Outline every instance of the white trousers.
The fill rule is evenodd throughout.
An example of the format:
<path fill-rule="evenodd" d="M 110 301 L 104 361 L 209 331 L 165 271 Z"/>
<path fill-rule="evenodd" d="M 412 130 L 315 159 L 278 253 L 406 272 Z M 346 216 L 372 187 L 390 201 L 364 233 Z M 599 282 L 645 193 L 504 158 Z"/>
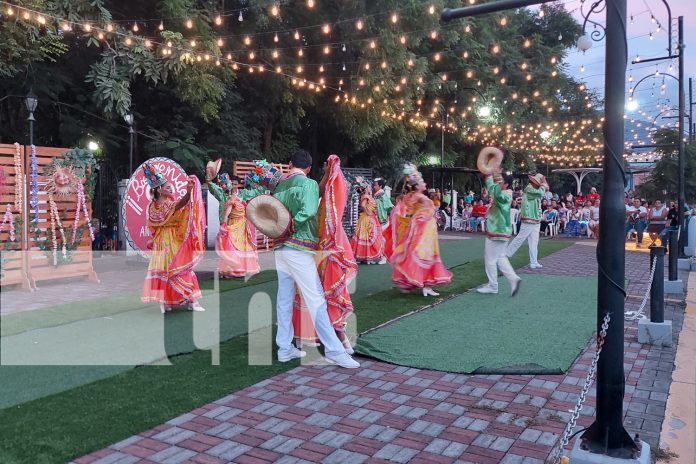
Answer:
<path fill-rule="evenodd" d="M 540 223 L 535 224 L 522 222 L 518 235 L 508 244 L 506 254 L 508 258 L 513 256 L 524 242 L 526 239 L 528 242 L 530 264 L 534 265 L 538 264 L 538 248 L 540 233 Z"/>
<path fill-rule="evenodd" d="M 485 244 L 484 257 L 486 274 L 489 280 L 488 285 L 492 288 L 498 290 L 498 268 L 506 278 L 510 281 L 519 279 L 507 257 L 506 253 L 508 242 L 500 240 L 492 240 L 486 237 Z"/>
<path fill-rule="evenodd" d="M 319 277 L 313 253 L 301 251 L 286 247 L 282 247 L 274 252 L 276 268 L 278 276 L 277 311 L 277 321 L 278 327 L 276 342 L 279 348 L 279 355 L 290 354 L 293 348 L 294 329 L 292 324 L 293 304 L 297 285 L 309 311 L 318 336 L 325 349 L 325 355 L 334 356 L 345 353 L 345 349 L 337 336 L 328 316 L 326 300 L 322 284 Z"/>

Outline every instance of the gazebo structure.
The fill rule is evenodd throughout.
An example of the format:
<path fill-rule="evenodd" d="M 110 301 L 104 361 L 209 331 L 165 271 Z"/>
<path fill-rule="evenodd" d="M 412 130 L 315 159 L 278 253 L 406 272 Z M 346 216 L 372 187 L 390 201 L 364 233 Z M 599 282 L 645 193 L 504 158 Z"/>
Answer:
<path fill-rule="evenodd" d="M 603 168 L 567 168 L 563 169 L 555 169 L 551 172 L 558 173 L 566 173 L 572 175 L 576 181 L 577 185 L 577 194 L 580 194 L 582 192 L 581 188 L 582 182 L 587 175 L 591 173 L 598 173 L 603 171 Z"/>

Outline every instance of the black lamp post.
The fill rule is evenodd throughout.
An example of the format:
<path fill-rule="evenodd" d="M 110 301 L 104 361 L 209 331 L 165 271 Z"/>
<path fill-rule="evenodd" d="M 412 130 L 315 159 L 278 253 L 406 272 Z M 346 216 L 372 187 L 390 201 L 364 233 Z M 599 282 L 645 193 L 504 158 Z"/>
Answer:
<path fill-rule="evenodd" d="M 128 124 L 129 128 L 129 178 L 133 171 L 133 158 L 134 138 L 135 132 L 133 128 L 133 123 L 134 121 L 132 112 L 124 116 L 124 121 Z"/>
<path fill-rule="evenodd" d="M 34 144 L 33 136 L 34 122 L 35 121 L 34 114 L 38 104 L 38 99 L 31 89 L 30 90 L 25 99 L 25 103 L 27 110 L 29 114 L 28 118 L 29 126 L 29 144 L 32 145 Z"/>

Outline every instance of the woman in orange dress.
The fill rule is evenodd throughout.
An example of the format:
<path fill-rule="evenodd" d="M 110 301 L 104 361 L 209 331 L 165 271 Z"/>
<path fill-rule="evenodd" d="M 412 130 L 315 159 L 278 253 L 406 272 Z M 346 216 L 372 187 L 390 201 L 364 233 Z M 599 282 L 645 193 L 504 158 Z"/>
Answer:
<path fill-rule="evenodd" d="M 319 232 L 319 243 L 315 258 L 326 297 L 328 314 L 335 331 L 349 354 L 353 354 L 352 346 L 346 332 L 347 320 L 354 310 L 348 288 L 349 284 L 357 275 L 357 266 L 350 243 L 342 225 L 342 219 L 347 199 L 347 191 L 346 182 L 340 168 L 340 158 L 336 155 L 330 155 L 327 161 L 324 175 L 319 185 L 321 197 L 317 216 Z M 293 317 L 294 332 L 297 345 L 318 346 L 319 342 L 309 312 L 303 303 L 298 289 L 296 294 Z"/>
<path fill-rule="evenodd" d="M 246 201 L 259 192 L 245 189 L 240 191 L 238 177 L 231 178 L 224 172 L 219 177 L 220 186 L 215 185 L 211 180 L 208 184 L 211 194 L 221 203 L 220 228 L 216 241 L 216 251 L 219 257 L 218 266 L 218 271 L 221 278 L 252 276 L 260 271 L 258 260 L 255 229 L 251 223 L 246 217 Z"/>
<path fill-rule="evenodd" d="M 384 238 L 381 225 L 377 213 L 377 207 L 376 202 L 372 196 L 371 188 L 364 178 L 358 176 L 355 180 L 356 187 L 361 193 L 361 210 L 354 234 L 351 243 L 352 248 L 356 261 L 361 262 L 385 264 L 387 260 L 383 260 L 384 252 Z"/>
<path fill-rule="evenodd" d="M 404 167 L 405 182 L 403 195 L 391 213 L 389 228 L 384 232 L 389 233 L 387 255 L 393 268 L 392 280 L 405 292 L 421 289 L 424 296 L 438 296 L 432 287 L 449 283 L 453 275 L 445 268 L 440 259 L 437 227 L 432 200 L 425 196 L 426 184 L 414 165 L 407 163 Z"/>
<path fill-rule="evenodd" d="M 142 303 L 158 302 L 162 313 L 170 311 L 172 306 L 187 305 L 190 311 L 205 311 L 198 301 L 202 297 L 194 269 L 203 257 L 204 251 L 205 210 L 202 199 L 200 184 L 196 176 L 189 176 L 187 192 L 180 200 L 176 201 L 174 186 L 166 180 L 154 165 L 145 164 L 144 168 L 146 177 L 151 189 L 153 199 L 147 208 L 147 221 L 152 237 L 152 254 L 141 296 Z"/>

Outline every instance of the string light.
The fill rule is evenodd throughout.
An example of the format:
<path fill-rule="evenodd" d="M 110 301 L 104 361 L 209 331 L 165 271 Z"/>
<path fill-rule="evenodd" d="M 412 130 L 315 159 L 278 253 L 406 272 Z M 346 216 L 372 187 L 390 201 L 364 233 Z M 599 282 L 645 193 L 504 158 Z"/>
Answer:
<path fill-rule="evenodd" d="M 364 24 L 362 20 L 358 20 L 356 23 L 356 29 L 358 30 L 362 30 L 364 26 Z"/>
<path fill-rule="evenodd" d="M 191 19 L 187 19 L 185 24 L 188 29 L 192 29 L 193 27 L 193 23 Z"/>
<path fill-rule="evenodd" d="M 391 20 L 394 25 L 395 24 L 398 22 L 398 16 L 395 12 L 393 15 L 392 13 Z"/>
<path fill-rule="evenodd" d="M 219 26 L 222 24 L 222 17 L 218 14 L 215 18 L 215 24 Z"/>
<path fill-rule="evenodd" d="M 139 28 L 137 22 L 133 25 L 132 29 L 134 32 L 138 32 L 139 30 Z"/>
<path fill-rule="evenodd" d="M 270 11 L 271 15 L 275 17 L 279 15 L 279 9 L 277 4 L 273 4 L 271 7 Z"/>
<path fill-rule="evenodd" d="M 159 30 L 162 31 L 164 30 L 164 25 L 162 21 L 161 21 L 158 27 Z"/>
<path fill-rule="evenodd" d="M 435 7 L 434 5 L 430 5 L 428 11 L 430 15 L 434 15 L 435 13 Z"/>
<path fill-rule="evenodd" d="M 322 28 L 323 33 L 325 34 L 329 34 L 331 30 L 329 24 L 325 24 Z"/>
<path fill-rule="evenodd" d="M 315 4 L 315 1 L 313 0 L 307 0 L 307 7 L 310 8 L 314 8 Z"/>
<path fill-rule="evenodd" d="M 294 33 L 294 39 L 296 40 L 300 40 L 300 36 L 299 31 L 296 30 Z"/>

